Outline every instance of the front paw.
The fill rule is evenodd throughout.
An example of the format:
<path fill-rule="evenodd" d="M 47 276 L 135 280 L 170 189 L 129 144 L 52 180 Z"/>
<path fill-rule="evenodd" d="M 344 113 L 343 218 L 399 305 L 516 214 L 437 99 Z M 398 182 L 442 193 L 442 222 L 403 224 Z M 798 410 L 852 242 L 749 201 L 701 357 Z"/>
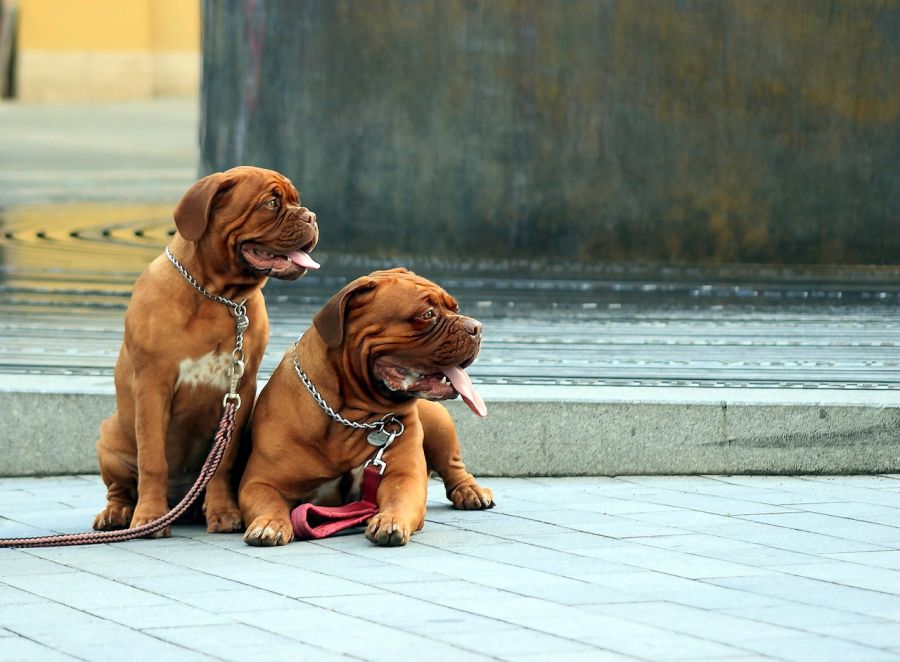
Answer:
<path fill-rule="evenodd" d="M 411 531 L 411 527 L 388 512 L 382 512 L 373 516 L 369 521 L 365 534 L 368 539 L 376 544 L 383 546 L 399 546 L 406 545 L 410 539 Z"/>
<path fill-rule="evenodd" d="M 253 520 L 243 537 L 245 543 L 252 546 L 277 546 L 289 543 L 293 538 L 293 530 L 290 520 L 261 516 Z"/>
<path fill-rule="evenodd" d="M 492 490 L 479 486 L 477 483 L 473 482 L 458 486 L 448 495 L 453 504 L 456 509 L 467 510 L 480 510 L 493 508 L 495 505 Z"/>
<path fill-rule="evenodd" d="M 132 518 L 133 512 L 132 506 L 120 504 L 110 503 L 107 507 L 96 516 L 93 523 L 93 529 L 98 530 L 108 530 L 123 529 L 127 527 Z"/>
<path fill-rule="evenodd" d="M 143 509 L 138 507 L 135 511 L 130 524 L 130 528 L 136 528 L 152 522 L 164 516 L 167 512 L 166 510 L 157 511 L 149 509 Z M 171 526 L 165 526 L 164 528 L 144 536 L 148 538 L 166 538 L 171 537 Z"/>
<path fill-rule="evenodd" d="M 227 533 L 240 531 L 243 525 L 240 512 L 237 508 L 213 511 L 207 511 L 206 516 L 207 532 L 212 533 Z"/>

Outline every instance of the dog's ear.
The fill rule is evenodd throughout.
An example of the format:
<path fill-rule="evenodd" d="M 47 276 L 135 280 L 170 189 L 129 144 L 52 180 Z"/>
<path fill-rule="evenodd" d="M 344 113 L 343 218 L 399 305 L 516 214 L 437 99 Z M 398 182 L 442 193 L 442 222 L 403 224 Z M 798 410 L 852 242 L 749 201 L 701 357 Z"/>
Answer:
<path fill-rule="evenodd" d="M 176 207 L 173 214 L 176 227 L 179 233 L 188 241 L 197 241 L 203 236 L 209 223 L 216 198 L 219 194 L 232 187 L 236 183 L 235 179 L 219 172 L 207 176 L 195 182 L 184 195 Z"/>
<path fill-rule="evenodd" d="M 351 303 L 354 298 L 366 292 L 374 290 L 377 286 L 377 281 L 368 275 L 352 281 L 331 298 L 315 316 L 313 320 L 313 325 L 330 348 L 338 348 L 343 343 L 345 319 Z"/>

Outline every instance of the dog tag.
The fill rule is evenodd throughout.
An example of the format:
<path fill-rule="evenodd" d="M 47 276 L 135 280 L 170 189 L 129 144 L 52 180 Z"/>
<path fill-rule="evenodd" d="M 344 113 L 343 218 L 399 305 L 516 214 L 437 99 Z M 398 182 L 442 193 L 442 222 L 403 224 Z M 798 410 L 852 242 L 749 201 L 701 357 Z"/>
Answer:
<path fill-rule="evenodd" d="M 397 433 L 389 433 L 382 429 L 371 431 L 367 436 L 368 443 L 377 447 L 386 447 L 392 442 L 397 435 Z"/>
<path fill-rule="evenodd" d="M 236 329 L 238 334 L 242 334 L 249 326 L 249 317 L 245 314 L 239 314 L 236 318 Z"/>

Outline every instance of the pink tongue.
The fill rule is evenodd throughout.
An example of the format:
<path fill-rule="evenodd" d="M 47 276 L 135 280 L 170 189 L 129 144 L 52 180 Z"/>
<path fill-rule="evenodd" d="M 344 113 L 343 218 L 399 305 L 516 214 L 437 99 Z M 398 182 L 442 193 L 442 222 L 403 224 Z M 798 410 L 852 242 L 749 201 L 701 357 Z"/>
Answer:
<path fill-rule="evenodd" d="M 481 397 L 474 388 L 470 377 L 462 368 L 456 366 L 442 370 L 450 381 L 454 388 L 461 396 L 470 409 L 480 417 L 485 417 L 487 413 L 486 405 Z"/>
<path fill-rule="evenodd" d="M 295 251 L 288 254 L 287 257 L 295 264 L 301 267 L 314 270 L 320 268 L 320 265 L 316 262 L 304 251 Z"/>

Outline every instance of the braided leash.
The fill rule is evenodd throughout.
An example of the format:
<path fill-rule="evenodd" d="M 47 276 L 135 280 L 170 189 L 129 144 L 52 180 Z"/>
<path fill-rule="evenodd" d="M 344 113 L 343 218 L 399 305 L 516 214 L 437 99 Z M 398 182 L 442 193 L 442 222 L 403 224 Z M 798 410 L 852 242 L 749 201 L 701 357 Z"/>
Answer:
<path fill-rule="evenodd" d="M 193 505 L 215 473 L 233 437 L 235 425 L 235 414 L 241 406 L 241 399 L 236 389 L 244 371 L 243 352 L 243 335 L 249 324 L 244 302 L 239 304 L 224 297 L 209 293 L 193 278 L 167 247 L 165 253 L 170 262 L 193 288 L 206 297 L 229 307 L 235 316 L 235 347 L 229 372 L 230 388 L 223 400 L 224 411 L 210 451 L 196 481 L 179 503 L 163 516 L 140 526 L 126 529 L 23 538 L 0 539 L 0 548 L 31 548 L 57 546 L 68 546 L 119 542 L 148 536 L 163 529 L 173 523 Z"/>

